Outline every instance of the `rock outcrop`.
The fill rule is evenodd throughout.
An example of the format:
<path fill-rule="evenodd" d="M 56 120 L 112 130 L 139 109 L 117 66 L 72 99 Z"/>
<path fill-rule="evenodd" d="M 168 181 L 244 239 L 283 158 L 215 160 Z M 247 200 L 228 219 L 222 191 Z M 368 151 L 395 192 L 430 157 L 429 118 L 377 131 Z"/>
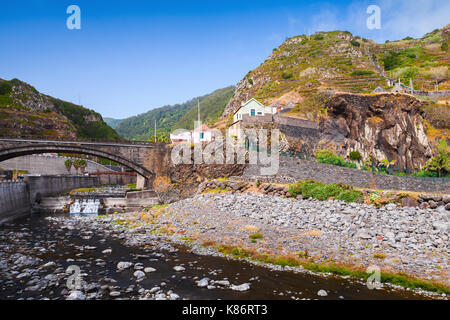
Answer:
<path fill-rule="evenodd" d="M 352 150 L 360 152 L 365 159 L 371 155 L 378 163 L 384 159 L 395 161 L 395 165 L 401 168 L 417 168 L 433 155 L 432 148 L 425 133 L 420 101 L 412 96 L 401 94 L 382 94 L 370 95 L 348 94 L 336 94 L 326 102 L 327 116 L 321 119 L 319 125 L 322 137 L 321 146 L 326 145 L 340 153 L 346 155 Z"/>

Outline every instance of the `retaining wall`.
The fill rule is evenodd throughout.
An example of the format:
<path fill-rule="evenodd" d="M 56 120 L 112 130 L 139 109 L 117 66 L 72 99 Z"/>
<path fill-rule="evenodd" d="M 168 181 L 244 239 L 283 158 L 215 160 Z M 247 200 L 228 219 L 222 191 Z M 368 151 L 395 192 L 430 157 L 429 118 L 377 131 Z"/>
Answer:
<path fill-rule="evenodd" d="M 367 171 L 342 167 L 338 166 L 288 157 L 280 156 L 280 167 L 277 176 L 291 177 L 297 180 L 307 179 L 311 179 L 329 184 L 339 182 L 361 188 L 369 188 L 389 190 L 398 190 L 424 192 L 435 192 L 450 193 L 450 182 L 448 178 L 444 184 L 442 179 L 436 180 L 435 183 L 429 180 L 425 180 L 421 178 L 392 176 L 393 175 L 375 174 Z M 244 176 L 253 179 L 260 174 L 259 167 L 249 166 L 244 170 Z"/>
<path fill-rule="evenodd" d="M 0 182 L 0 224 L 8 221 L 16 217 L 30 212 L 31 208 L 31 204 L 29 200 L 29 193 L 26 182 Z"/>
<path fill-rule="evenodd" d="M 33 204 L 45 196 L 69 191 L 73 189 L 100 186 L 99 177 L 90 177 L 84 176 L 80 177 L 68 176 L 27 176 L 20 182 L 14 181 L 0 182 L 0 224 L 29 213 Z"/>

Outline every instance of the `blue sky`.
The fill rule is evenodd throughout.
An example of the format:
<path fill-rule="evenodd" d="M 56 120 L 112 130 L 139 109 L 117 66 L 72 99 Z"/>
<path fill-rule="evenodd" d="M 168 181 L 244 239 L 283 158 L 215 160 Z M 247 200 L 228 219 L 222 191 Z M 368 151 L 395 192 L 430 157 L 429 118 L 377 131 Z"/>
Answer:
<path fill-rule="evenodd" d="M 411 36 L 417 37 L 450 23 L 450 0 L 436 0 L 304 1 L 231 0 L 221 1 L 174 1 L 32 0 L 11 1 L 1 0 L 0 9 L 0 79 L 18 78 L 33 85 L 41 92 L 91 108 L 106 116 L 117 118 L 132 116 L 166 104 L 181 103 L 189 99 L 238 82 L 250 70 L 262 63 L 272 51 L 288 37 L 314 31 L 347 30 L 355 34 L 382 42 Z M 66 26 L 66 8 L 74 3 L 81 8 L 82 30 L 68 30 Z M 366 26 L 367 7 L 372 4 L 380 6 L 382 29 L 369 31 Z"/>

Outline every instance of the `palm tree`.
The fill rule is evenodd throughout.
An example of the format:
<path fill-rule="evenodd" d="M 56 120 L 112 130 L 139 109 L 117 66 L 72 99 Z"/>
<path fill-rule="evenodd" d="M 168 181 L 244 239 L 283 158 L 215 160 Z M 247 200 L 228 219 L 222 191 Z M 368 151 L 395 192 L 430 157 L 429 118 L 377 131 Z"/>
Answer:
<path fill-rule="evenodd" d="M 69 173 L 70 173 L 71 168 L 73 164 L 73 161 L 70 159 L 66 159 L 64 163 L 65 166 Z"/>

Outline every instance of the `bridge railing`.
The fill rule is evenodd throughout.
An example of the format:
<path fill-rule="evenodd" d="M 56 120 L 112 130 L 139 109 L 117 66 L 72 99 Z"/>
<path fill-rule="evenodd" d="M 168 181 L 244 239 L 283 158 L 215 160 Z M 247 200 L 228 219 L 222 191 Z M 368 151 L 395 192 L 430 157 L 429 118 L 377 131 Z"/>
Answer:
<path fill-rule="evenodd" d="M 101 143 L 119 144 L 142 145 L 155 145 L 162 144 L 161 142 L 147 141 L 141 141 L 121 139 L 109 139 L 87 138 L 82 138 L 52 137 L 39 136 L 25 135 L 16 135 L 12 136 L 2 135 L 1 134 L 0 139 L 13 139 L 28 140 L 51 141 L 55 141 L 78 142 Z"/>

